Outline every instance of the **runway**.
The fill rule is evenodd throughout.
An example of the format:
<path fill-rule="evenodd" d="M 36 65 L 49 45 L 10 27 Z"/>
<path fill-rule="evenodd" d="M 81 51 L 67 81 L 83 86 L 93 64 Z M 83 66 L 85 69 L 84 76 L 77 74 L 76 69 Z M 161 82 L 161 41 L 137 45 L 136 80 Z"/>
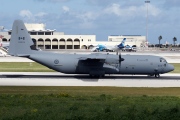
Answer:
<path fill-rule="evenodd" d="M 105 86 L 124 87 L 180 87 L 180 74 L 162 74 L 160 78 L 150 77 L 149 77 L 145 75 L 114 75 L 108 76 L 108 75 L 103 78 L 97 79 L 99 78 L 95 78 L 93 79 L 91 78 L 87 75 L 75 75 L 77 74 L 68 75 L 56 72 L 12 72 L 14 73 L 8 72 L 1 72 L 0 75 L 0 86 Z"/>

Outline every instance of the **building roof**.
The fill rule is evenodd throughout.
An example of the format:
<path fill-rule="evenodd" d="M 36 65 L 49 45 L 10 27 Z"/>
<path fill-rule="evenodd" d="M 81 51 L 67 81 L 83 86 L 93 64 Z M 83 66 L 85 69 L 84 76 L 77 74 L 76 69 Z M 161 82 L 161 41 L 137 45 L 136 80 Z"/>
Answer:
<path fill-rule="evenodd" d="M 52 32 L 56 31 L 56 29 L 50 30 L 52 29 L 46 29 L 46 27 L 45 29 L 46 25 L 42 23 L 34 23 L 28 24 L 30 23 L 25 23 L 25 25 L 28 31 L 31 32 Z M 12 29 L 8 31 L 9 32 L 13 31 L 12 30 Z"/>

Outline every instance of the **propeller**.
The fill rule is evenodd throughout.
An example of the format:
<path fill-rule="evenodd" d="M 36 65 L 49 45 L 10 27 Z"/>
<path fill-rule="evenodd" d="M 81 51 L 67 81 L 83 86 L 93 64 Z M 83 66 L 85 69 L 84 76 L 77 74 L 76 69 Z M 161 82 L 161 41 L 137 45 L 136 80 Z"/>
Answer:
<path fill-rule="evenodd" d="M 123 62 L 124 60 L 125 59 L 121 57 L 121 52 L 119 55 L 119 72 L 120 70 L 122 60 Z"/>

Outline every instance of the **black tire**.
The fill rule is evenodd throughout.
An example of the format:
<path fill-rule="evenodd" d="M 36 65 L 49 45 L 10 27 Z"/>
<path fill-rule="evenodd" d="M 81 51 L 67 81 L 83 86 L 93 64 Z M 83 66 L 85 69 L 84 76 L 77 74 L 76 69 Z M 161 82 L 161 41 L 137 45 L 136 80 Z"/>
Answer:
<path fill-rule="evenodd" d="M 155 77 L 158 78 L 161 76 L 159 74 L 155 74 Z"/>

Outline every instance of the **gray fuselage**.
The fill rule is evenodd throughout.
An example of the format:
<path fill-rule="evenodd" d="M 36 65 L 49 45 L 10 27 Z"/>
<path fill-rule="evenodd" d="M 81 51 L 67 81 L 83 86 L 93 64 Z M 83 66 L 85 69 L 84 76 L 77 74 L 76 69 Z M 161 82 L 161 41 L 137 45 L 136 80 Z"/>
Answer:
<path fill-rule="evenodd" d="M 142 55 L 121 55 L 121 56 L 124 60 L 120 62 L 119 61 L 119 57 L 118 55 L 108 54 L 103 54 L 99 53 L 93 54 L 62 54 L 49 52 L 39 51 L 34 51 L 31 55 L 30 53 L 29 59 L 31 59 L 56 71 L 68 74 L 119 74 L 143 74 L 147 75 L 160 74 L 166 73 L 171 71 L 175 69 L 174 68 L 171 64 L 168 64 L 164 58 L 158 56 Z M 101 57 L 103 56 L 106 59 L 89 59 L 90 56 Z M 84 58 L 86 59 L 81 59 Z"/>

